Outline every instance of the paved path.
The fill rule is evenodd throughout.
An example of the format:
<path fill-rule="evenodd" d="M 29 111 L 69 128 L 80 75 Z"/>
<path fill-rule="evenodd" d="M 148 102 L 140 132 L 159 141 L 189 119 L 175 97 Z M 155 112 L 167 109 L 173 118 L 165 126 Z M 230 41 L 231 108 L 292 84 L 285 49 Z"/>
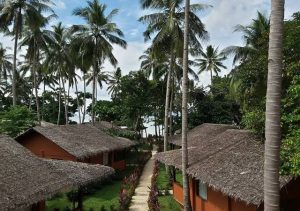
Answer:
<path fill-rule="evenodd" d="M 153 171 L 154 165 L 154 160 L 153 155 L 157 154 L 156 153 L 156 146 L 154 146 L 154 150 L 152 152 L 152 157 L 149 159 L 144 168 L 134 195 L 132 199 L 131 205 L 129 208 L 130 211 L 146 211 L 148 210 L 148 206 L 147 202 L 149 193 L 150 192 L 149 188 L 151 185 L 151 179 Z"/>

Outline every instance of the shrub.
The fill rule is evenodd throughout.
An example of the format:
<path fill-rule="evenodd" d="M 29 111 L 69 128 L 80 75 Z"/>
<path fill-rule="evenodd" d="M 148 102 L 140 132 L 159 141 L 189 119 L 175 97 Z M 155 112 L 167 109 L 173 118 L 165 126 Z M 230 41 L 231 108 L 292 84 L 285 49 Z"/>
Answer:
<path fill-rule="evenodd" d="M 148 206 L 150 211 L 158 211 L 160 210 L 160 206 L 158 201 L 158 197 L 159 193 L 157 185 L 157 179 L 159 172 L 159 163 L 157 160 L 154 165 L 153 173 L 152 175 L 151 182 L 151 186 L 148 201 Z"/>
<path fill-rule="evenodd" d="M 140 177 L 142 172 L 142 169 L 139 165 L 133 172 L 133 173 L 123 179 L 121 186 L 119 195 L 120 211 L 123 211 L 128 210 L 132 197 L 134 194 L 135 188 L 136 188 L 138 184 L 139 178 Z"/>

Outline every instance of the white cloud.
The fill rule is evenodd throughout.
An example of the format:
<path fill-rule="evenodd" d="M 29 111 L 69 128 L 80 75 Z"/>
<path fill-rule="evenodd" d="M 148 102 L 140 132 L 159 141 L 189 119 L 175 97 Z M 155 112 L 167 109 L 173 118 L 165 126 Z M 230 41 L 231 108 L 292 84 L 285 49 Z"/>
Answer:
<path fill-rule="evenodd" d="M 53 1 L 55 5 L 54 7 L 56 8 L 54 9 L 65 9 L 66 7 L 66 6 L 63 0 L 55 0 Z"/>

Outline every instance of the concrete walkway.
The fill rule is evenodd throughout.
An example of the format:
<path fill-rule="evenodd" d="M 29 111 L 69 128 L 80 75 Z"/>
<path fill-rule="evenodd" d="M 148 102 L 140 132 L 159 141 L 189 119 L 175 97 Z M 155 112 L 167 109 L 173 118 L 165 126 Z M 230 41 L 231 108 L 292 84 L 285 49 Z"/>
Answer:
<path fill-rule="evenodd" d="M 148 206 L 147 202 L 150 190 L 149 188 L 151 185 L 151 179 L 153 171 L 154 165 L 154 160 L 153 155 L 157 154 L 156 147 L 155 145 L 153 148 L 152 155 L 153 156 L 149 159 L 144 168 L 134 195 L 131 202 L 131 206 L 129 208 L 130 211 L 146 211 L 148 210 Z"/>

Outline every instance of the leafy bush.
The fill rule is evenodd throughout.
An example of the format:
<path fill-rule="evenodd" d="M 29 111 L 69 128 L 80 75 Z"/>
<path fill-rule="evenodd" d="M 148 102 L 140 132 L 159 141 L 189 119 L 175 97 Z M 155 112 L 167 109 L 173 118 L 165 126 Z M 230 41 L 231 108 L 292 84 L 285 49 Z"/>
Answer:
<path fill-rule="evenodd" d="M 120 211 L 124 211 L 128 210 L 132 197 L 134 194 L 135 188 L 136 188 L 138 184 L 139 178 L 140 177 L 142 172 L 142 168 L 141 167 L 137 167 L 132 174 L 127 177 L 126 176 L 122 182 L 119 195 Z"/>
<path fill-rule="evenodd" d="M 259 109 L 255 109 L 255 110 L 247 112 L 245 114 L 243 117 L 242 121 L 242 125 L 247 129 L 249 129 L 253 131 L 259 135 L 263 137 L 264 136 L 265 128 L 265 112 Z"/>
<path fill-rule="evenodd" d="M 157 160 L 154 165 L 154 167 L 152 176 L 151 181 L 151 186 L 148 201 L 148 206 L 150 211 L 158 211 L 160 210 L 160 206 L 158 201 L 158 197 L 159 193 L 157 185 L 157 178 L 159 174 L 159 163 Z"/>
<path fill-rule="evenodd" d="M 7 111 L 1 112 L 0 113 L 0 133 L 3 133 L 8 135 L 12 137 L 15 137 L 22 132 L 35 125 L 35 115 L 25 106 L 11 106 Z"/>
<path fill-rule="evenodd" d="M 281 167 L 281 174 L 291 175 L 298 176 L 300 175 L 300 142 L 299 138 L 300 134 L 300 130 L 296 130 L 289 136 L 283 141 L 281 153 L 282 166 Z"/>

